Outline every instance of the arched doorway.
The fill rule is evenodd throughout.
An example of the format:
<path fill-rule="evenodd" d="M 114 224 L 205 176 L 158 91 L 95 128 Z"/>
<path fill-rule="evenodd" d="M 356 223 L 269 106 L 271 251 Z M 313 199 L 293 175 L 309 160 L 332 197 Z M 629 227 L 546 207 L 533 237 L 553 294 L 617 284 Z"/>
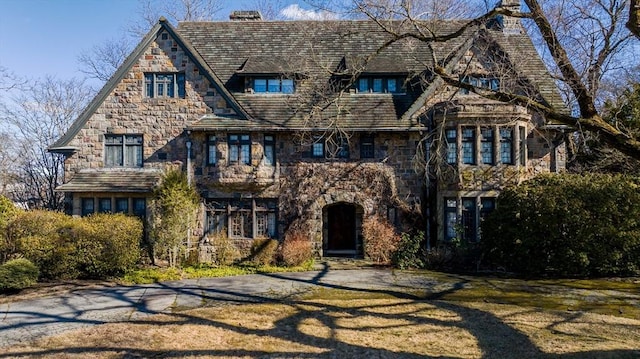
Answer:
<path fill-rule="evenodd" d="M 363 211 L 361 207 L 354 204 L 341 202 L 326 206 L 323 210 L 323 256 L 332 256 L 358 257 L 363 255 L 362 248 L 362 241 L 361 228 Z"/>

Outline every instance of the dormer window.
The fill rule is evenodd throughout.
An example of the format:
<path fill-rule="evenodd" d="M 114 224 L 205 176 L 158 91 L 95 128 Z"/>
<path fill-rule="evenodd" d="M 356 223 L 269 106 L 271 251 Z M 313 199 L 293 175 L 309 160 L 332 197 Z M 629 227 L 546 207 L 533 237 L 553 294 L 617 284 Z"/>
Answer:
<path fill-rule="evenodd" d="M 145 97 L 150 98 L 185 98 L 185 77 L 184 73 L 145 73 Z"/>
<path fill-rule="evenodd" d="M 490 76 L 474 75 L 467 75 L 462 78 L 461 82 L 477 87 L 492 90 L 497 92 L 500 88 L 500 84 L 499 79 Z M 461 93 L 468 94 L 469 90 L 465 89 L 461 89 Z"/>
<path fill-rule="evenodd" d="M 289 94 L 294 93 L 294 80 L 290 79 L 275 77 L 263 77 L 259 78 L 253 78 L 253 91 L 256 93 L 278 93 Z"/>
<path fill-rule="evenodd" d="M 364 76 L 359 78 L 355 85 L 355 87 L 359 93 L 399 93 L 403 92 L 401 85 L 401 79 L 397 77 L 373 76 Z"/>

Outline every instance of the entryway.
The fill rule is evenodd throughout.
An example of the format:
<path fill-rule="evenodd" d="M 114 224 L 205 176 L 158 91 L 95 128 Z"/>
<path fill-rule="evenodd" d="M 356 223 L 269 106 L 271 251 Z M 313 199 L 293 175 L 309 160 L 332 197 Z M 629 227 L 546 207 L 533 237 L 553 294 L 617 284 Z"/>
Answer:
<path fill-rule="evenodd" d="M 363 211 L 361 207 L 354 204 L 340 202 L 323 207 L 323 257 L 363 257 L 361 228 Z"/>

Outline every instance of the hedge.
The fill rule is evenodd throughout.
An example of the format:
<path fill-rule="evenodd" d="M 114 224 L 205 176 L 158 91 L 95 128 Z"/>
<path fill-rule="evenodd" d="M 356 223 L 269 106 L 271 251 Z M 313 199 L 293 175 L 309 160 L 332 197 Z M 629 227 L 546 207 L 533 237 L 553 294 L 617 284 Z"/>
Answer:
<path fill-rule="evenodd" d="M 8 261 L 0 266 L 0 291 L 11 291 L 24 289 L 34 285 L 38 279 L 39 273 L 38 268 L 30 261 L 23 258 L 19 258 Z"/>
<path fill-rule="evenodd" d="M 541 176 L 514 187 L 506 188 L 497 199 L 497 208 L 482 224 L 482 245 L 486 262 L 493 266 L 532 276 L 552 276 L 591 277 L 636 275 L 640 269 L 640 179 L 618 175 L 593 174 L 583 175 L 562 174 Z"/>

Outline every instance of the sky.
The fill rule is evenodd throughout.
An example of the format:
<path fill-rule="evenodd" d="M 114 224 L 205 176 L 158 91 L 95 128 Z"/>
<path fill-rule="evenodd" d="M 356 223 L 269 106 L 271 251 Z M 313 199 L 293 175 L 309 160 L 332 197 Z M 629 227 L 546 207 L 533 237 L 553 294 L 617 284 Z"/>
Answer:
<path fill-rule="evenodd" d="M 79 70 L 78 56 L 84 51 L 90 50 L 93 46 L 102 44 L 109 40 L 118 39 L 132 21 L 138 18 L 139 4 L 137 0 L 0 0 L 0 65 L 19 76 L 31 78 L 41 78 L 50 75 L 60 79 L 81 78 L 86 77 Z M 301 1 L 284 0 L 280 2 L 285 9 L 282 15 L 288 18 L 312 17 L 316 15 Z M 221 19 L 226 19 L 232 10 L 248 10 L 256 0 L 223 0 L 223 8 L 219 13 Z"/>

